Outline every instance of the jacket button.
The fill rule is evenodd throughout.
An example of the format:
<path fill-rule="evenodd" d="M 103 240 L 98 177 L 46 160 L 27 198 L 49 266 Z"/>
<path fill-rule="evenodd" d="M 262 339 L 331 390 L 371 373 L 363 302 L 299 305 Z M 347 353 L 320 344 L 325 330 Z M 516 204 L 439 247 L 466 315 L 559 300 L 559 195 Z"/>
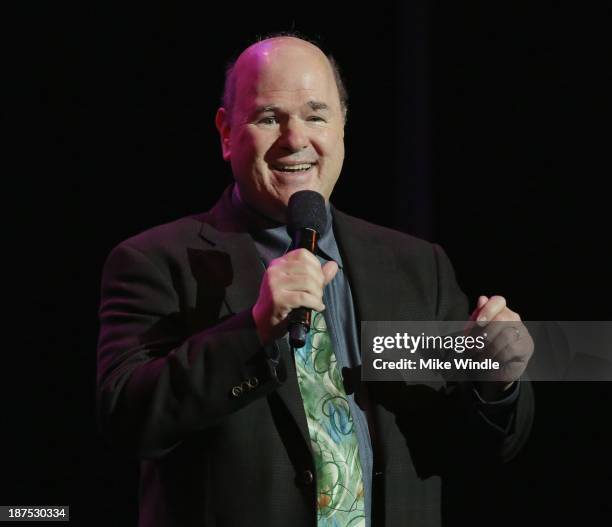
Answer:
<path fill-rule="evenodd" d="M 302 475 L 302 480 L 304 484 L 308 485 L 312 484 L 314 480 L 314 476 L 311 470 L 304 470 L 304 471 Z"/>
<path fill-rule="evenodd" d="M 231 392 L 234 397 L 238 397 L 242 395 L 242 388 L 239 386 L 234 386 L 231 391 Z"/>

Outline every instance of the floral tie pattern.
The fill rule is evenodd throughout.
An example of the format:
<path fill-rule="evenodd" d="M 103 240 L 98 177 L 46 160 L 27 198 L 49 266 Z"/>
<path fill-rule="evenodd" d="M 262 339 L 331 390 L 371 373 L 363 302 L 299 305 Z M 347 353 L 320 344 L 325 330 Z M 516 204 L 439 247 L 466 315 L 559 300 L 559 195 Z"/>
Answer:
<path fill-rule="evenodd" d="M 357 438 L 348 400 L 345 392 L 341 373 L 334 354 L 324 317 L 321 313 L 313 312 L 311 327 L 305 346 L 295 350 L 297 377 L 306 415 L 315 463 L 317 490 L 317 527 L 365 527 L 364 496 L 364 487 Z"/>

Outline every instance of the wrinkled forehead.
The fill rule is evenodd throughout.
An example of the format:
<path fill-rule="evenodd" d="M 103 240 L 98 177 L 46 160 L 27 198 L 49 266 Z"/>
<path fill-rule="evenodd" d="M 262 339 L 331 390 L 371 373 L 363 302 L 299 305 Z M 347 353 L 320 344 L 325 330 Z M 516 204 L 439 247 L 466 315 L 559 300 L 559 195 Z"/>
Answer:
<path fill-rule="evenodd" d="M 255 44 L 243 52 L 236 63 L 236 102 L 239 107 L 252 104 L 256 100 L 263 103 L 266 98 L 288 98 L 313 97 L 326 100 L 320 102 L 339 107 L 339 97 L 332 69 L 326 56 L 317 47 L 302 41 L 290 42 L 273 39 Z"/>

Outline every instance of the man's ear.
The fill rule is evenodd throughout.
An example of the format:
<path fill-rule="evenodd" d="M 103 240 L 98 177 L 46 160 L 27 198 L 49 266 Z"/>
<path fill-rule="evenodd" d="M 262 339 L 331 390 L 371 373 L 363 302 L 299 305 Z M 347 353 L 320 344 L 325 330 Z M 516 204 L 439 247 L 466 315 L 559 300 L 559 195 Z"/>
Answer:
<path fill-rule="evenodd" d="M 231 128 L 228 122 L 228 115 L 225 109 L 221 107 L 217 111 L 215 118 L 216 127 L 220 135 L 223 159 L 228 162 L 231 156 L 231 151 L 230 134 Z"/>

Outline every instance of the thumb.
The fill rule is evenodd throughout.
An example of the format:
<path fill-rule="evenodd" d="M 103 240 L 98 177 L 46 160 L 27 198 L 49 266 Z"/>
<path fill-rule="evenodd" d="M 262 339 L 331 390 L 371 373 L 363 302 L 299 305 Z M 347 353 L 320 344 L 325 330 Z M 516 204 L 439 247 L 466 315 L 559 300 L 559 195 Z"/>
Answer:
<path fill-rule="evenodd" d="M 479 296 L 477 303 L 477 308 L 480 309 L 487 303 L 488 299 L 488 297 L 483 295 L 481 296 Z"/>
<path fill-rule="evenodd" d="M 482 295 L 478 297 L 477 304 L 475 308 L 470 317 L 470 320 L 475 321 L 478 317 L 480 311 L 488 301 L 488 297 L 483 295 Z"/>
<path fill-rule="evenodd" d="M 324 275 L 324 285 L 327 285 L 334 278 L 338 271 L 338 264 L 334 261 L 329 261 L 322 266 L 322 271 Z"/>

